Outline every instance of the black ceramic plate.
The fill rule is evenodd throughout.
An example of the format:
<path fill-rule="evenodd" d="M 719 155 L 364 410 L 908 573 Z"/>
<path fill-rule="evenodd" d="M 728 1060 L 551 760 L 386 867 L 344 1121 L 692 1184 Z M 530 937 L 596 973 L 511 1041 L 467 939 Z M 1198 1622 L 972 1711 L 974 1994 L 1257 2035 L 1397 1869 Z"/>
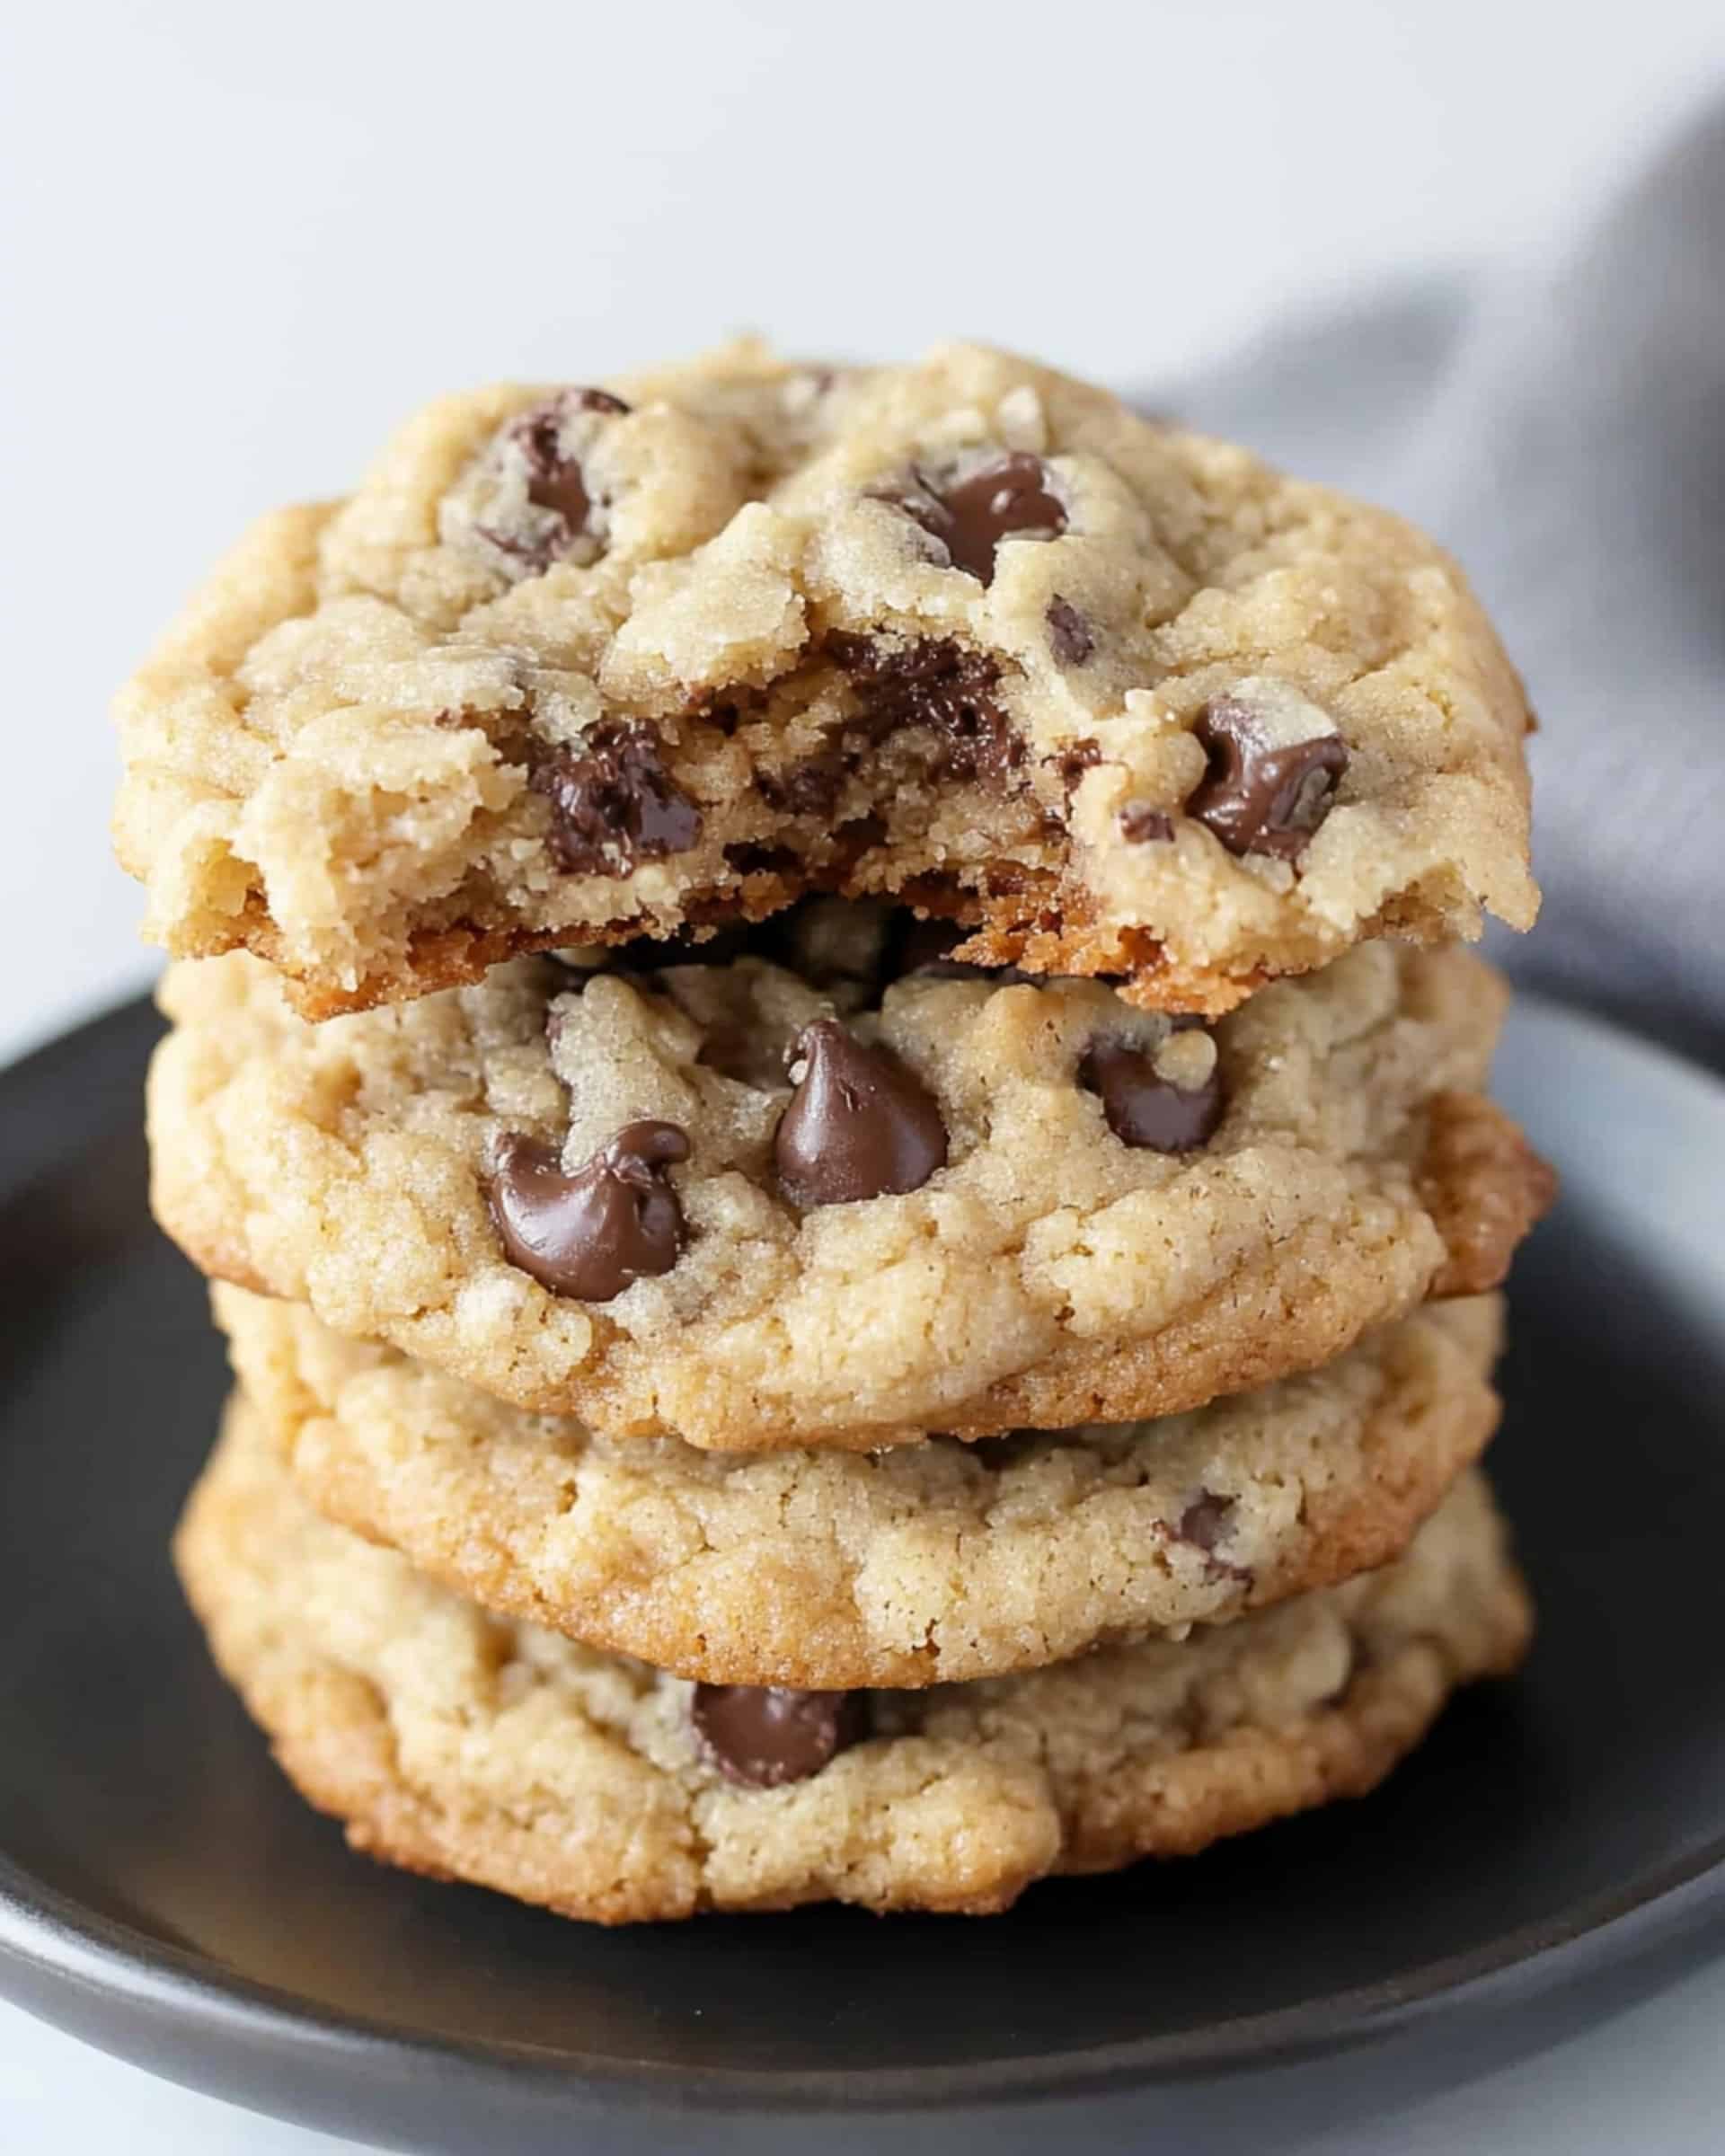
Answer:
<path fill-rule="evenodd" d="M 880 1921 L 842 1911 L 609 1933 L 370 1867 L 294 1798 L 207 1662 L 164 1556 L 171 1520 L 212 1431 L 225 1376 L 199 1284 L 147 1225 L 137 1093 L 155 1022 L 139 1007 L 87 1027 L 0 1079 L 0 1255 L 6 1317 L 0 1404 L 0 1989 L 96 2043 L 241 2100 L 412 2150 L 570 2148 L 588 2134 L 656 2136 L 668 2117 L 755 2116 L 748 2146 L 776 2145 L 799 2108 L 975 2105 L 1130 2088 L 1146 2125 L 1240 2095 L 1236 2069 L 1483 2019 L 1500 2046 L 1544 2026 L 1555 1981 L 1669 1966 L 1674 1935 L 1703 1951 L 1725 1890 L 1725 1658 L 1719 1652 L 1725 1503 L 1725 1090 L 1591 1022 L 1535 1006 L 1519 1012 L 1501 1066 L 1502 1090 L 1565 1171 L 1566 1197 L 1518 1271 L 1508 1421 L 1496 1464 L 1543 1606 L 1544 1632 L 1525 1678 L 1466 1697 L 1381 1794 L 1173 1866 L 1035 1890 L 1004 1921 Z"/>

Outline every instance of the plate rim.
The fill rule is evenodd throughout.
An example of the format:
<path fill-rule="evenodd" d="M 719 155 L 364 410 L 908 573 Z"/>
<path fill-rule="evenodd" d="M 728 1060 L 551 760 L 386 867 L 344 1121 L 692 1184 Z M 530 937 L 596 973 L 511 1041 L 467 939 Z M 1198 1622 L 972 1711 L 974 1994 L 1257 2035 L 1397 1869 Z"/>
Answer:
<path fill-rule="evenodd" d="M 50 1989 L 106 1998 L 139 2020 L 165 2011 L 214 2043 L 262 2040 L 299 2065 L 340 2064 L 364 2081 L 378 2059 L 519 2087 L 523 2076 L 598 2096 L 624 2092 L 729 2112 L 944 2110 L 972 2102 L 1072 2098 L 1248 2072 L 1322 2057 L 1383 2040 L 1438 2016 L 1482 2008 L 1501 1990 L 1540 1992 L 1593 1973 L 1606 1961 L 1629 1962 L 1707 1922 L 1725 1885 L 1725 1829 L 1716 1837 L 1624 1889 L 1592 1897 L 1557 1919 L 1518 1927 L 1482 1948 L 1427 1962 L 1400 1976 L 1255 2015 L 1038 2058 L 997 2057 L 957 2066 L 792 2070 L 616 2061 L 569 2050 L 429 2035 L 396 2021 L 322 2008 L 280 1988 L 242 1975 L 30 1880 L 14 1860 L 0 1851 L 0 1976 L 14 1969 L 46 1978 Z M 25 1998 L 0 1984 L 25 2010 L 56 2020 L 40 1993 Z"/>
<path fill-rule="evenodd" d="M 150 2028 L 166 2021 L 210 2049 L 262 2046 L 307 2070 L 335 2069 L 347 2088 L 385 2078 L 399 2065 L 521 2090 L 525 2084 L 739 2112 L 926 2110 L 993 2100 L 1050 2099 L 1229 2075 L 1337 2053 L 1483 2005 L 1503 1991 L 1544 1992 L 1614 1962 L 1629 1964 L 1725 1913 L 1725 1819 L 1715 1834 L 1607 1891 L 1460 1954 L 1436 1957 L 1393 1977 L 1259 2013 L 1055 2054 L 911 2067 L 789 2069 L 619 2060 L 577 2050 L 429 2034 L 400 2021 L 337 2010 L 224 1967 L 209 1956 L 150 1934 L 63 1892 L 0 1848 L 0 1992 L 31 2012 L 121 2056 L 144 2058 Z M 1671 1049 L 1553 997 L 1522 992 L 1509 1023 L 1585 1039 L 1590 1053 L 1633 1068 L 1641 1082 L 1684 1093 L 1707 1114 L 1725 1118 L 1725 1079 Z M 0 1071 L 6 1094 L 52 1087 L 66 1127 L 79 1121 L 58 1086 L 59 1074 L 105 1034 L 123 1034 L 144 1018 L 150 998 L 130 998 L 56 1036 Z M 106 2001 L 125 2022 L 95 2034 L 78 2005 Z M 55 1170 L 39 1157 L 24 1175 L 0 1173 L 13 1191 Z"/>

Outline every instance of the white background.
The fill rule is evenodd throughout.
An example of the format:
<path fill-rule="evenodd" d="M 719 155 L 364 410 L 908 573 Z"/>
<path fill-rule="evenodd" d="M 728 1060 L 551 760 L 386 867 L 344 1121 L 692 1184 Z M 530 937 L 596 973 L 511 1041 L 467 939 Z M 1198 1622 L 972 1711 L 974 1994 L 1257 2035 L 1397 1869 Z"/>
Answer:
<path fill-rule="evenodd" d="M 1725 13 L 1713 0 L 1063 0 L 1057 5 L 683 0 L 475 4 L 107 4 L 0 9 L 0 617 L 5 622 L 0 861 L 0 1054 L 11 1053 L 147 976 L 152 961 L 132 941 L 137 896 L 106 861 L 110 694 L 191 583 L 252 514 L 281 499 L 341 490 L 395 419 L 439 389 L 501 375 L 587 377 L 756 326 L 804 354 L 901 355 L 948 332 L 1011 343 L 1122 383 L 1184 371 L 1277 314 L 1393 275 L 1532 249 L 1725 70 Z M 1405 2148 L 1502 2144 L 1702 2149 L 1705 2123 L 1691 2081 L 1725 1987 L 1702 1987 L 1679 2009 L 1470 2095 Z M 274 2152 L 313 2143 L 97 2062 L 0 2008 L 0 2148 Z"/>

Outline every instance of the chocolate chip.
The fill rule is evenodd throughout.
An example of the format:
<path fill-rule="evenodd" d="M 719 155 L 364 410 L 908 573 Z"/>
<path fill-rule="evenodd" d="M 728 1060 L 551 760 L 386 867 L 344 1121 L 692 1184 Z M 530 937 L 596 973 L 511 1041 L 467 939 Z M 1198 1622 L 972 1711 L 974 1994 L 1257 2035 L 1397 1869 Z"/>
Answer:
<path fill-rule="evenodd" d="M 1214 1551 L 1217 1542 L 1227 1530 L 1235 1500 L 1204 1489 L 1185 1509 L 1174 1531 L 1178 1539 L 1193 1545 L 1208 1553 Z"/>
<path fill-rule="evenodd" d="M 920 1188 L 948 1159 L 948 1135 L 936 1101 L 916 1077 L 886 1049 L 867 1047 L 831 1019 L 818 1021 L 803 1030 L 792 1051 L 807 1066 L 780 1121 L 774 1144 L 780 1186 L 792 1202 L 807 1208 L 905 1193 Z"/>
<path fill-rule="evenodd" d="M 1209 757 L 1209 773 L 1185 805 L 1188 815 L 1205 824 L 1234 855 L 1260 854 L 1296 863 L 1331 809 L 1349 755 L 1339 734 L 1331 733 L 1278 747 L 1267 736 L 1259 715 L 1247 702 L 1225 696 L 1213 700 L 1200 714 L 1193 731 Z"/>
<path fill-rule="evenodd" d="M 579 460 L 564 456 L 558 447 L 555 420 L 547 417 L 535 420 L 522 433 L 528 461 L 527 499 L 536 506 L 554 512 L 564 526 L 561 539 L 553 537 L 547 543 L 552 552 L 586 532 L 592 505 Z"/>
<path fill-rule="evenodd" d="M 1009 537 L 1044 540 L 1061 535 L 1067 527 L 1066 510 L 1049 488 L 1048 473 L 1040 459 L 1024 453 L 1012 453 L 993 461 L 961 479 L 938 482 L 918 469 L 901 492 L 882 494 L 940 543 L 951 565 L 989 585 L 995 577 L 998 544 Z"/>
<path fill-rule="evenodd" d="M 769 808 L 781 814 L 827 818 L 833 813 L 850 772 L 861 756 L 852 758 L 841 736 L 834 736 L 818 750 L 775 772 L 759 771 L 756 775 L 756 787 Z"/>
<path fill-rule="evenodd" d="M 553 804 L 549 846 L 557 866 L 565 873 L 622 877 L 641 862 L 686 851 L 698 841 L 703 827 L 700 811 L 672 779 L 662 759 L 658 735 L 646 723 L 608 721 L 594 729 L 578 744 L 566 745 L 539 755 L 529 782 Z"/>
<path fill-rule="evenodd" d="M 1164 812 L 1143 802 L 1129 802 L 1119 812 L 1118 823 L 1122 837 L 1130 844 L 1168 841 L 1174 835 L 1172 818 Z"/>
<path fill-rule="evenodd" d="M 500 1142 L 489 1195 L 491 1210 L 509 1259 L 554 1294 L 589 1303 L 607 1303 L 639 1277 L 663 1275 L 674 1267 L 685 1243 L 684 1220 L 677 1195 L 662 1173 L 667 1165 L 687 1159 L 691 1146 L 686 1134 L 674 1123 L 644 1119 L 629 1125 L 572 1173 L 564 1171 L 555 1149 L 524 1134 L 512 1134 Z"/>
<path fill-rule="evenodd" d="M 1216 1554 L 1216 1545 L 1231 1533 L 1235 1505 L 1234 1498 L 1204 1489 L 1189 1504 L 1172 1530 L 1174 1538 L 1202 1551 L 1207 1559 L 1206 1572 L 1210 1581 L 1230 1578 L 1250 1582 L 1252 1577 L 1252 1568 L 1230 1562 Z"/>
<path fill-rule="evenodd" d="M 583 411 L 621 415 L 631 409 L 621 400 L 598 388 L 567 389 L 517 418 L 504 431 L 504 439 L 518 447 L 526 467 L 526 496 L 532 505 L 550 513 L 550 520 L 529 532 L 489 526 L 481 526 L 491 543 L 540 571 L 589 533 L 593 504 L 579 460 L 563 452 L 562 429 L 571 413 Z"/>
<path fill-rule="evenodd" d="M 1064 667 L 1080 667 L 1088 661 L 1094 650 L 1094 637 L 1087 619 L 1075 605 L 1057 596 L 1048 604 L 1045 617 L 1049 634 L 1050 649 L 1057 662 Z"/>
<path fill-rule="evenodd" d="M 947 639 L 930 639 L 898 648 L 836 631 L 827 638 L 826 649 L 855 686 L 859 708 L 854 719 L 845 722 L 835 744 L 851 770 L 869 749 L 899 730 L 921 729 L 933 735 L 940 746 L 933 766 L 941 776 L 1004 783 L 1023 761 L 1023 745 L 994 697 L 1001 676 L 997 662 Z"/>
<path fill-rule="evenodd" d="M 1106 1120 L 1116 1136 L 1128 1146 L 1172 1153 L 1193 1150 L 1205 1145 L 1218 1126 L 1224 1110 L 1224 1095 L 1218 1069 L 1196 1089 L 1179 1088 L 1159 1074 L 1151 1054 L 1119 1042 L 1096 1041 L 1085 1051 L 1079 1066 L 1080 1083 L 1101 1098 Z"/>
<path fill-rule="evenodd" d="M 818 1773 L 866 1734 L 866 1700 L 856 1692 L 696 1684 L 690 1704 L 690 1719 L 704 1753 L 726 1779 L 749 1788 L 771 1789 L 802 1780 Z"/>

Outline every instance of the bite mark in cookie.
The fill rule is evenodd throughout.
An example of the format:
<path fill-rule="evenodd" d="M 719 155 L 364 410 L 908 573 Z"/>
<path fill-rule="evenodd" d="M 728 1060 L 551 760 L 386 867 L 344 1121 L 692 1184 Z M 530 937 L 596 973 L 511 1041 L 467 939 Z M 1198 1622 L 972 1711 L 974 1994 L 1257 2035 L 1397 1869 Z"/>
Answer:
<path fill-rule="evenodd" d="M 1154 432 L 1105 394 L 1004 355 L 951 347 L 921 367 L 818 376 L 743 348 L 594 391 L 503 386 L 442 401 L 407 429 L 352 500 L 272 517 L 224 569 L 123 700 L 128 780 L 117 826 L 122 858 L 151 885 L 153 932 L 189 957 L 245 944 L 290 976 L 300 1011 L 316 1018 L 457 985 L 508 955 L 756 918 L 812 891 L 906 898 L 971 924 L 977 958 L 1110 980 L 1140 1009 L 1225 1012 L 1273 977 L 1314 969 L 1363 938 L 1472 939 L 1486 907 L 1523 926 L 1535 910 L 1526 857 L 1525 698 L 1452 563 L 1396 521 L 1174 429 Z M 561 835 L 544 803 L 579 791 L 596 730 L 631 729 L 622 762 L 653 753 L 691 798 L 646 844 L 609 844 L 603 808 Z M 1173 826 L 1179 846 L 1153 847 L 1120 812 L 1138 801 Z M 1241 708 L 1274 768 L 1242 770 Z M 1266 707 L 1292 701 L 1305 714 L 1292 733 Z"/>
<path fill-rule="evenodd" d="M 609 1302 L 640 1277 L 663 1275 L 674 1267 L 685 1243 L 685 1223 L 676 1193 L 664 1176 L 665 1168 L 689 1157 L 689 1138 L 677 1125 L 646 1119 L 630 1124 L 573 1173 L 565 1171 L 554 1149 L 521 1133 L 501 1141 L 489 1194 L 491 1214 L 509 1259 L 554 1294 L 593 1303 Z"/>
<path fill-rule="evenodd" d="M 920 759 L 930 779 L 979 780 L 1001 785 L 1022 764 L 1023 748 L 995 697 L 1002 673 L 999 663 L 946 639 L 927 639 L 906 646 L 836 630 L 826 639 L 822 658 L 837 667 L 852 691 L 852 709 L 820 729 L 818 746 L 783 765 L 756 773 L 756 790 L 770 808 L 794 816 L 830 819 L 847 783 L 889 742 L 903 733 L 928 737 Z M 871 810 L 883 841 L 890 826 Z"/>

